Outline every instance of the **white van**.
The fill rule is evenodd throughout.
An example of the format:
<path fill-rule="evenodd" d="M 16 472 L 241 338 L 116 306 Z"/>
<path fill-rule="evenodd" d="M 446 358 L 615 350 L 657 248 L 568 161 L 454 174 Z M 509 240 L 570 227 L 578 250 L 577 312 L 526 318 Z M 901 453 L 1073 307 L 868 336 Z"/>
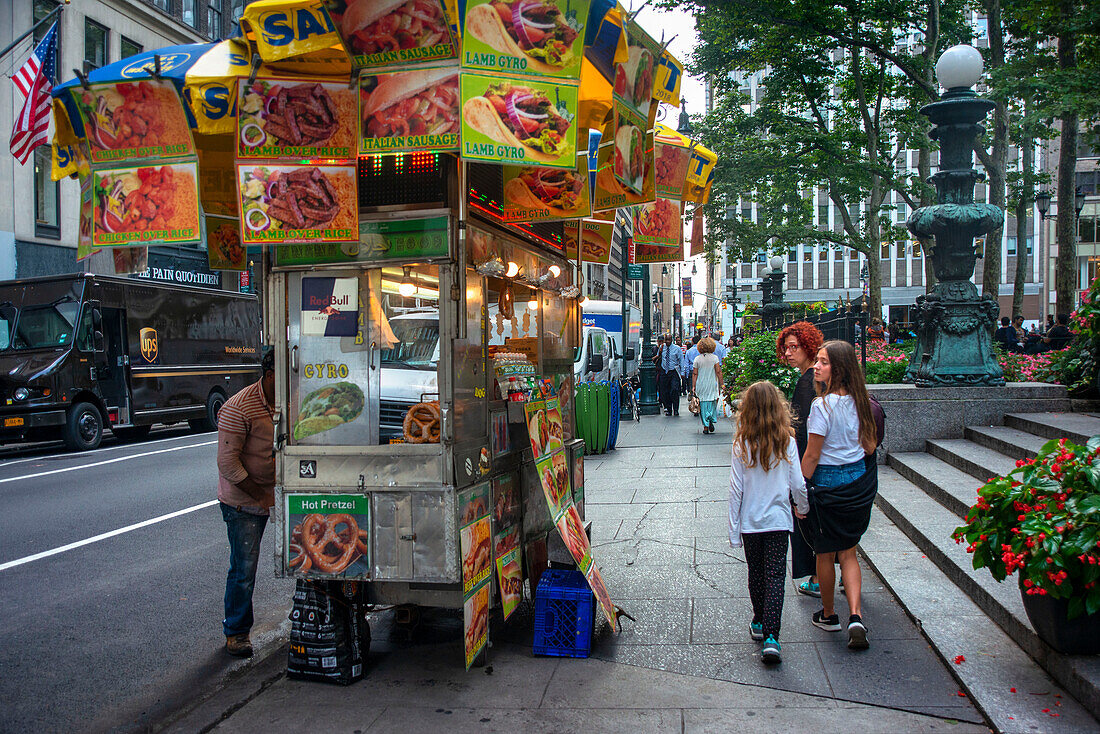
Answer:
<path fill-rule="evenodd" d="M 612 341 L 613 361 L 616 367 L 613 372 L 616 377 L 623 376 L 631 378 L 638 374 L 640 350 L 640 335 L 641 317 L 639 308 L 629 305 L 627 329 L 623 330 L 622 305 L 621 301 L 600 301 L 590 300 L 583 306 L 582 323 L 583 327 L 593 327 L 602 329 Z M 624 331 L 627 335 L 624 343 Z"/>
<path fill-rule="evenodd" d="M 601 381 L 620 377 L 614 357 L 614 343 L 603 328 L 586 326 L 583 328 L 581 342 L 574 360 L 574 373 L 575 383 Z"/>

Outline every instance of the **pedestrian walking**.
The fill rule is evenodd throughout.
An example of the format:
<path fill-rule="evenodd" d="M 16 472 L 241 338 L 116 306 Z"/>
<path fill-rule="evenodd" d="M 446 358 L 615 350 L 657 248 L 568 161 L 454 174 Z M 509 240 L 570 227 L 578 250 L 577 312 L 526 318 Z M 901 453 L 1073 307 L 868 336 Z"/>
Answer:
<path fill-rule="evenodd" d="M 230 565 L 225 586 L 223 630 L 226 637 L 225 651 L 234 656 L 248 657 L 254 654 L 249 635 L 254 621 L 252 600 L 261 542 L 271 507 L 274 503 L 275 463 L 273 448 L 274 430 L 272 407 L 274 400 L 274 352 L 270 351 L 261 358 L 261 379 L 246 387 L 229 399 L 219 410 L 217 464 L 219 474 L 217 494 L 230 545 Z"/>
<path fill-rule="evenodd" d="M 823 607 L 811 617 L 814 625 L 829 631 L 840 631 L 842 627 L 834 608 L 835 558 L 839 560 L 849 609 L 848 648 L 867 649 L 868 633 L 862 618 L 861 601 L 861 574 L 855 548 L 868 526 L 874 498 L 877 491 L 877 466 L 874 453 L 878 442 L 876 424 L 860 366 L 853 345 L 843 341 L 829 341 L 819 350 L 814 365 L 814 377 L 820 395 L 813 401 L 807 421 L 807 445 L 802 460 L 802 473 L 809 481 L 809 493 L 817 574 Z"/>
<path fill-rule="evenodd" d="M 708 337 L 701 340 L 698 344 L 699 355 L 695 358 L 691 374 L 691 392 L 700 400 L 700 415 L 703 425 L 703 433 L 714 433 L 717 416 L 717 405 L 724 387 L 719 358 L 714 354 L 716 343 L 712 338 Z"/>
<path fill-rule="evenodd" d="M 815 396 L 813 364 L 824 339 L 820 329 L 806 321 L 800 321 L 783 329 L 777 340 L 777 354 L 779 361 L 797 369 L 800 374 L 791 401 L 796 443 L 800 462 L 806 450 L 807 436 L 807 419 Z M 796 520 L 791 537 L 791 555 L 792 577 L 795 581 L 808 577 L 805 581 L 800 582 L 797 589 L 800 593 L 815 597 L 822 596 L 816 573 L 816 562 L 814 550 L 810 542 L 814 530 L 807 519 Z"/>
<path fill-rule="evenodd" d="M 732 547 L 744 546 L 748 575 L 748 585 L 753 614 L 750 624 L 750 638 L 764 641 L 762 660 L 766 663 L 777 663 L 781 661 L 780 630 L 785 587 L 788 537 L 793 528 L 791 502 L 793 497 L 796 515 L 804 517 L 809 510 L 805 483 L 800 467 L 790 419 L 790 406 L 776 387 L 766 380 L 751 384 L 741 396 L 732 450 L 729 510 L 729 536 Z"/>
<path fill-rule="evenodd" d="M 678 416 L 681 386 L 681 375 L 684 370 L 685 355 L 681 348 L 673 344 L 671 335 L 666 334 L 658 354 L 659 366 L 664 371 L 659 373 L 659 381 L 663 383 L 660 393 L 660 399 L 666 416 L 673 415 Z"/>

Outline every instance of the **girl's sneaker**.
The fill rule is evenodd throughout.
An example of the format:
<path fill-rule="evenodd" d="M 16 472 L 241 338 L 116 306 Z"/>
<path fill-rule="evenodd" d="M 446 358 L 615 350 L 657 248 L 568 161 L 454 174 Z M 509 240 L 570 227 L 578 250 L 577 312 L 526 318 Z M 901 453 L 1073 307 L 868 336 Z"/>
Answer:
<path fill-rule="evenodd" d="M 848 634 L 849 638 L 848 645 L 849 649 L 858 650 L 868 649 L 869 645 L 867 638 L 867 630 L 865 626 L 862 622 L 861 616 L 854 614 L 850 616 L 848 627 Z"/>
<path fill-rule="evenodd" d="M 752 640 L 759 641 L 763 640 L 764 638 L 762 623 L 758 622 L 750 622 L 750 636 Z"/>
<path fill-rule="evenodd" d="M 821 596 L 820 585 L 816 582 L 808 580 L 801 583 L 797 588 L 798 592 L 811 597 L 820 598 Z"/>
<path fill-rule="evenodd" d="M 774 636 L 768 635 L 761 652 L 762 661 L 767 664 L 773 664 L 781 662 L 781 656 L 780 652 L 781 646 Z"/>
<path fill-rule="evenodd" d="M 835 613 L 826 617 L 823 609 L 814 613 L 812 617 L 812 623 L 816 626 L 827 631 L 841 631 L 841 626 L 839 616 Z"/>

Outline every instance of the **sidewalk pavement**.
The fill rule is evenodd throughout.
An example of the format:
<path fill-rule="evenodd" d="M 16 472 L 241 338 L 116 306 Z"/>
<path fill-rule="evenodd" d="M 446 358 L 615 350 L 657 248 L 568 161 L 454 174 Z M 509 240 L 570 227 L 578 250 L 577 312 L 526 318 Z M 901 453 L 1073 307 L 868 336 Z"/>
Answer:
<path fill-rule="evenodd" d="M 516 731 L 528 726 L 540 731 L 697 732 L 770 731 L 989 731 L 982 717 L 880 580 L 864 566 L 863 615 L 869 629 L 870 651 L 848 651 L 845 633 L 824 633 L 809 622 L 820 601 L 797 594 L 790 582 L 783 612 L 782 664 L 770 668 L 760 664 L 759 645 L 748 638 L 750 612 L 743 552 L 729 547 L 726 527 L 730 426 L 724 419 L 715 434 L 702 436 L 699 422 L 684 409 L 680 417 L 654 416 L 620 426 L 619 448 L 605 455 L 586 457 L 586 516 L 592 523 L 593 552 L 614 601 L 638 620 L 624 619 L 618 637 L 602 625 L 588 660 L 533 657 L 531 650 L 533 608 L 525 604 L 508 625 L 491 624 L 489 666 L 464 672 L 461 649 L 461 615 L 443 610 L 426 616 L 411 643 L 393 628 L 391 613 L 372 616 L 373 640 L 366 678 L 347 688 L 285 679 L 286 645 L 168 727 L 170 731 L 260 732 L 315 729 L 363 732 Z M 847 613 L 841 597 L 837 613 Z"/>

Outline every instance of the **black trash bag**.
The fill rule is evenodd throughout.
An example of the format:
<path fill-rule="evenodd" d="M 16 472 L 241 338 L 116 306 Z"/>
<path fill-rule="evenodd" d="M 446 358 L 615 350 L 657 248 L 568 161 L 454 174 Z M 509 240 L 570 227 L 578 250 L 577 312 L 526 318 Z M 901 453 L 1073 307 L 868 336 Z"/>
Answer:
<path fill-rule="evenodd" d="M 292 679 L 321 681 L 347 685 L 359 680 L 363 674 L 363 664 L 369 648 L 369 636 L 364 606 L 360 601 L 355 584 L 333 581 L 311 581 L 298 578 L 294 595 L 294 602 L 290 614 L 291 626 L 287 674 Z"/>

